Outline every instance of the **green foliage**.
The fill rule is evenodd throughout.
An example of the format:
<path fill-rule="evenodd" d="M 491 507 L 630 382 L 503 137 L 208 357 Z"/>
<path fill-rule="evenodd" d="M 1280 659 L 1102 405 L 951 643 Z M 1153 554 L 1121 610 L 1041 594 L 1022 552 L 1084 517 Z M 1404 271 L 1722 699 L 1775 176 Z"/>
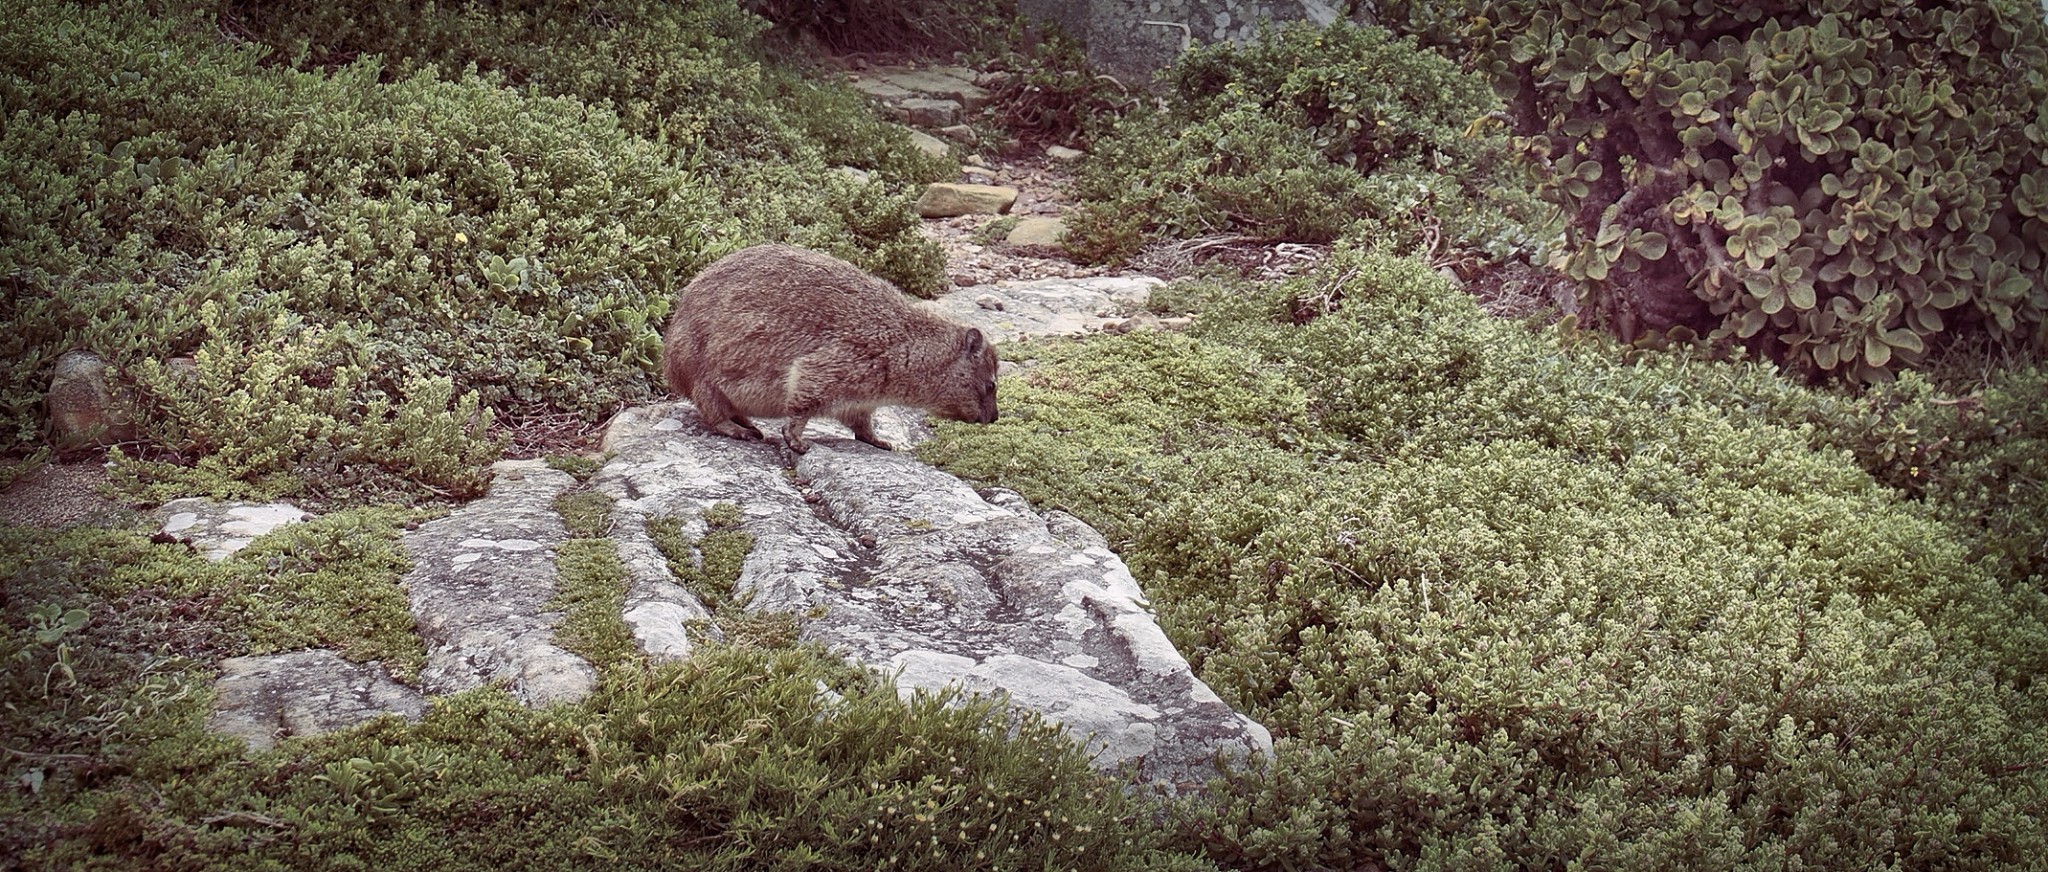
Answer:
<path fill-rule="evenodd" d="M 580 482 L 587 482 L 604 465 L 602 464 L 612 456 L 608 453 L 600 457 L 593 457 L 577 455 L 552 455 L 545 458 L 545 462 L 550 468 L 571 474 Z"/>
<path fill-rule="evenodd" d="M 647 523 L 649 535 L 666 558 L 671 572 L 682 585 L 714 612 L 730 605 L 745 607 L 735 590 L 746 556 L 753 547 L 753 538 L 741 528 L 738 508 L 730 503 L 718 503 L 704 510 L 703 532 L 694 538 L 685 533 L 686 520 L 672 517 L 652 518 Z"/>
<path fill-rule="evenodd" d="M 797 0 L 747 0 L 746 7 L 775 23 L 779 29 L 819 45 L 836 55 L 869 52 L 895 54 L 910 53 L 931 57 L 947 57 L 953 53 L 988 48 L 992 34 L 1003 34 L 1003 26 L 1015 13 L 1015 0 Z"/>
<path fill-rule="evenodd" d="M 0 834 L 11 858 L 29 868 L 388 869 L 637 869 L 884 868 L 939 869 L 1196 869 L 1200 863 L 1161 849 L 1142 805 L 1124 797 L 1057 728 L 983 700 L 899 697 L 896 689 L 822 651 L 712 648 L 681 664 L 611 668 L 598 692 L 583 703 L 533 711 L 499 690 L 474 691 L 445 699 L 415 725 L 388 718 L 347 733 L 290 743 L 246 761 L 222 755 L 217 740 L 202 740 L 203 706 L 187 706 L 173 719 L 187 745 L 174 771 L 122 771 L 133 755 L 108 752 L 94 781 L 44 780 L 37 794 L 10 790 L 0 802 L 9 824 Z"/>
<path fill-rule="evenodd" d="M 2048 775 L 2038 763 L 2048 730 L 2048 595 L 2019 560 L 1983 560 L 2037 525 L 1983 528 L 1976 518 L 2038 506 L 2038 488 L 1988 488 L 2038 437 L 1989 434 L 1939 474 L 1957 496 L 1897 491 L 1842 447 L 1881 435 L 1857 429 L 1852 397 L 1793 386 L 1768 367 L 1649 354 L 1621 363 L 1608 342 L 1491 319 L 1418 262 L 1343 250 L 1320 272 L 1277 288 L 1214 294 L 1189 335 L 1136 334 L 1032 349 L 1041 363 L 1004 382 L 1005 418 L 993 426 L 943 428 L 924 455 L 1087 520 L 1111 538 L 1148 591 L 1168 632 L 1213 687 L 1281 737 L 1278 759 L 1219 786 L 1234 801 L 1184 809 L 1174 824 L 1187 844 L 1237 868 L 1882 867 L 1898 864 L 1990 869 L 2032 862 L 2044 848 Z M 2037 371 L 2001 386 L 1997 420 L 2033 428 L 2041 415 L 2002 392 L 2040 389 Z"/>
<path fill-rule="evenodd" d="M 596 490 L 576 489 L 562 493 L 554 500 L 553 507 L 560 516 L 571 538 L 602 538 L 609 535 L 611 528 L 611 515 L 615 502 L 610 496 Z"/>
<path fill-rule="evenodd" d="M 250 637 L 250 653 L 260 654 L 317 647 L 334 649 L 352 661 L 378 660 L 400 680 L 413 680 L 425 663 L 425 647 L 414 631 L 414 621 L 407 597 L 399 581 L 412 564 L 399 538 L 406 523 L 417 521 L 423 513 L 395 509 L 359 508 L 335 512 L 273 531 L 227 559 L 240 570 L 227 602 Z"/>
<path fill-rule="evenodd" d="M 555 498 L 553 505 L 571 538 L 554 547 L 557 592 L 549 607 L 563 613 L 554 630 L 558 644 L 601 667 L 624 663 L 640 651 L 630 628 L 623 621 L 629 577 L 615 541 L 609 538 L 615 502 L 609 495 L 585 488 L 569 490 Z M 563 465 L 579 469 L 588 459 L 570 458 Z"/>
<path fill-rule="evenodd" d="M 131 531 L 82 528 L 56 533 L 0 526 L 0 555 L 11 574 L 0 577 L 27 602 L 62 602 L 56 591 L 70 591 L 105 601 L 138 603 L 138 614 L 181 628 L 194 652 L 231 657 L 327 646 L 356 661 L 377 660 L 402 679 L 416 675 L 426 660 L 400 579 L 412 565 L 399 539 L 404 526 L 425 516 L 414 510 L 366 507 L 339 511 L 277 529 L 216 564 L 182 542 L 154 543 L 148 535 Z M 151 650 L 164 641 L 145 635 L 132 643 Z"/>
<path fill-rule="evenodd" d="M 1475 26 L 1520 131 L 1547 167 L 1546 195 L 1571 212 L 1570 238 L 1558 261 L 1569 274 L 1589 282 L 1589 301 L 1627 337 L 1679 327 L 1767 353 L 1795 370 L 1863 381 L 1885 380 L 1960 335 L 2040 349 L 2048 310 L 2048 78 L 2048 32 L 2036 3 L 2007 0 L 1924 6 L 1869 0 L 1813 6 L 1710 2 L 1633 4 L 1545 2 L 1487 3 Z"/>
<path fill-rule="evenodd" d="M 1165 112 L 1130 116 L 1110 136 L 1096 142 L 1075 189 L 1088 203 L 1069 229 L 1070 248 L 1091 258 L 1117 260 L 1135 248 L 1135 231 L 1178 238 L 1226 232 L 1278 240 L 1329 242 L 1348 232 L 1429 255 L 1441 244 L 1500 257 L 1529 253 L 1536 239 L 1525 223 L 1536 213 L 1502 135 L 1478 132 L 1499 105 L 1481 80 L 1461 72 L 1452 63 L 1374 28 L 1341 23 L 1325 28 L 1296 25 L 1265 31 L 1250 45 L 1217 44 L 1188 51 L 1166 75 L 1168 98 Z"/>
<path fill-rule="evenodd" d="M 331 9 L 116 2 L 92 7 L 36 0 L 19 4 L 0 40 L 0 172 L 21 181 L 0 194 L 0 317 L 14 327 L 0 341 L 0 449 L 19 449 L 39 437 L 40 392 L 58 354 L 93 347 L 143 395 L 151 450 L 127 470 L 141 496 L 194 490 L 252 495 L 475 494 L 498 444 L 486 435 L 494 414 L 569 411 L 594 419 L 653 393 L 661 325 L 681 280 L 721 254 L 757 240 L 780 239 L 842 254 L 913 292 L 939 285 L 938 250 L 918 236 L 904 184 L 936 172 L 897 128 L 877 122 L 853 96 L 762 68 L 751 45 L 762 24 L 727 2 L 616 4 L 601 15 L 567 4 L 512 8 L 497 4 L 352 4 Z M 864 186 L 829 170 L 835 161 L 878 171 Z M 180 356 L 197 361 L 190 373 L 166 363 Z"/>
<path fill-rule="evenodd" d="M 1021 142 L 1050 143 L 1084 146 L 1108 132 L 1119 117 L 1144 102 L 1120 81 L 1091 69 L 1083 45 L 1054 31 L 1034 39 L 1020 21 L 1011 25 L 1006 50 L 978 65 L 996 76 L 990 84 L 990 104 L 984 111 L 984 118 Z"/>
<path fill-rule="evenodd" d="M 557 594 L 549 607 L 563 612 L 554 632 L 559 645 L 600 667 L 623 663 L 639 653 L 639 644 L 621 617 L 625 607 L 629 575 L 617 552 L 617 542 L 608 538 L 573 538 L 555 547 L 555 561 Z"/>

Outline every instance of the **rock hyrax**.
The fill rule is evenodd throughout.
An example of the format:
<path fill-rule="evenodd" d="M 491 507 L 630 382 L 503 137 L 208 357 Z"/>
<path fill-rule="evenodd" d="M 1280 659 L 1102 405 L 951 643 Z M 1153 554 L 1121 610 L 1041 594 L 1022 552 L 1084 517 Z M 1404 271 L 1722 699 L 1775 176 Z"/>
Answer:
<path fill-rule="evenodd" d="M 883 405 L 913 405 L 954 420 L 988 423 L 998 419 L 995 393 L 996 355 L 981 331 L 940 318 L 911 304 L 896 287 L 830 255 L 771 243 L 748 248 L 715 261 L 684 288 L 664 337 L 664 371 L 671 392 L 691 399 L 709 429 L 736 438 L 763 438 L 749 417 L 785 417 L 785 442 L 798 453 L 809 449 L 802 433 L 809 418 L 824 415 L 840 420 L 860 441 L 888 449 L 873 432 L 872 411 Z"/>

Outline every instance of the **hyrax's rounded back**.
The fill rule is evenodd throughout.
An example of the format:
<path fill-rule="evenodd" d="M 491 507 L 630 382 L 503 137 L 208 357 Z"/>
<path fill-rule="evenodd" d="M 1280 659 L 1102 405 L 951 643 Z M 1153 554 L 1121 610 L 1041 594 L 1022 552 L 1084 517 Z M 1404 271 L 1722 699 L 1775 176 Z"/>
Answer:
<path fill-rule="evenodd" d="M 758 436 L 747 416 L 791 417 L 791 445 L 802 448 L 801 425 L 812 415 L 832 415 L 847 423 L 862 440 L 876 443 L 867 418 L 877 405 L 911 405 L 954 419 L 982 422 L 995 421 L 995 356 L 980 331 L 939 318 L 909 303 L 895 287 L 829 255 L 782 245 L 762 245 L 735 252 L 710 265 L 684 288 L 664 339 L 665 373 L 672 392 L 690 397 L 711 428 L 735 436 Z"/>

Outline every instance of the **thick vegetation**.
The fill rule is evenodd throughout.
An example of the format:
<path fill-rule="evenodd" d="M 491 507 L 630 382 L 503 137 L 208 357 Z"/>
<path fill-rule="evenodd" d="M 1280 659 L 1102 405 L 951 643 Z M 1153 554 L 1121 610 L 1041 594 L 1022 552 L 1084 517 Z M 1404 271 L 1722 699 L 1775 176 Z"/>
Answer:
<path fill-rule="evenodd" d="M 1383 238 L 1423 255 L 1475 250 L 1496 257 L 1531 254 L 1539 240 L 1528 225 L 1539 212 L 1504 137 L 1479 124 L 1501 106 L 1482 78 L 1462 72 L 1451 62 L 1377 28 L 1340 24 L 1325 29 L 1299 25 L 1266 31 L 1248 45 L 1221 44 L 1191 49 L 1164 77 L 1166 108 L 1129 117 L 1095 145 L 1075 190 L 1087 202 L 1069 230 L 1068 246 L 1085 259 L 1120 260 L 1149 240 L 1229 233 L 1262 239 L 1323 243 L 1349 232 Z"/>
<path fill-rule="evenodd" d="M 1041 365 L 1006 383 L 1003 422 L 973 430 L 952 428 L 927 455 L 1097 524 L 1118 545 L 1202 676 L 1284 739 L 1274 765 L 1238 775 L 1227 794 L 1241 799 L 1182 820 L 1182 835 L 1228 864 L 1254 868 L 1876 868 L 1894 864 L 1983 868 L 2038 862 L 2048 824 L 2048 597 L 2040 570 L 2044 529 L 2037 519 L 2000 531 L 1974 519 L 2009 514 L 2041 518 L 2042 436 L 2039 372 L 1999 382 L 2030 402 L 1986 400 L 1969 414 L 1924 389 L 1914 396 L 1859 403 L 1786 383 L 1772 368 L 1656 355 L 1623 364 L 1614 345 L 1486 316 L 1419 262 L 1348 251 L 1319 274 L 1276 290 L 1220 289 L 1188 336 L 1139 334 L 1082 345 L 1031 347 Z M 1891 423 L 1919 428 L 1894 446 L 1959 445 L 1960 455 L 1937 465 L 1873 446 L 1892 441 Z M 2014 441 L 1991 446 L 1965 434 L 2004 428 Z M 1904 476 L 1928 497 L 1916 500 L 1880 476 Z"/>
<path fill-rule="evenodd" d="M 655 523 L 673 574 L 711 600 L 724 638 L 685 664 L 646 663 L 618 615 L 625 582 L 604 496 L 578 487 L 554 506 L 574 538 L 556 552 L 562 642 L 603 667 L 602 689 L 585 702 L 535 711 L 492 689 L 445 698 L 417 725 L 390 720 L 252 755 L 205 731 L 214 661 L 321 645 L 410 680 L 425 662 L 401 589 L 409 509 L 340 507 L 217 563 L 139 530 L 0 528 L 1 863 L 37 868 L 1241 868 L 2040 868 L 2048 840 L 2048 373 L 2023 347 L 2039 319 L 2036 153 L 2038 20 L 1986 3 L 1864 17 L 1688 6 L 1722 27 L 1706 39 L 1668 3 L 1634 23 L 1581 4 L 1488 4 L 1490 19 L 1441 14 L 1439 4 L 1382 3 L 1440 44 L 1480 34 L 1521 89 L 1504 105 L 1452 64 L 1371 28 L 1278 29 L 1247 46 L 1198 49 L 1167 77 L 1164 110 L 1127 119 L 1096 142 L 1072 239 L 1085 253 L 1116 258 L 1149 237 L 1211 234 L 1337 242 L 1332 262 L 1284 286 L 1178 285 L 1155 303 L 1200 313 L 1193 329 L 1013 349 L 1038 363 L 1004 381 L 1001 424 L 945 427 L 925 456 L 1093 522 L 1118 546 L 1201 677 L 1280 737 L 1275 759 L 1228 775 L 1207 800 L 1158 804 L 1122 793 L 1050 727 L 985 701 L 916 699 L 793 639 L 792 616 L 749 615 L 731 588 L 750 543 L 729 505 Z M 117 457 L 117 481 L 133 497 L 292 493 L 346 503 L 475 492 L 498 449 L 492 422 L 536 410 L 596 414 L 652 395 L 656 332 L 677 283 L 725 250 L 766 238 L 834 250 L 915 291 L 936 286 L 936 252 L 917 237 L 904 192 L 934 169 L 852 97 L 764 63 L 755 45 L 768 24 L 729 0 L 342 5 L 9 0 L 0 46 L 0 246 L 0 452 L 36 443 L 41 385 L 61 352 L 86 345 L 115 360 L 150 414 L 147 446 Z M 1718 361 L 1485 316 L 1434 271 L 1449 251 L 1528 256 L 1546 236 L 1490 114 L 1504 108 L 1549 160 L 1549 187 L 1580 234 L 1564 254 L 1598 312 L 1620 312 L 1631 278 L 1717 255 L 1740 275 L 1695 289 L 1721 330 L 1765 353 Z M 865 2 L 749 4 L 838 48 L 889 49 L 988 10 L 975 0 L 937 0 L 923 17 Z M 1833 369 L 1867 377 L 1982 345 L 1876 386 L 1811 387 L 1824 343 L 1795 337 L 1812 312 L 1885 310 L 1887 292 L 1906 313 L 1837 350 Z M 1070 70 L 1013 81 L 1059 92 L 1024 129 L 1073 136 L 1104 106 Z M 1657 184 L 1683 172 L 1695 187 L 1744 184 L 1734 212 L 1701 219 Z M 1934 103 L 1836 100 L 1837 79 L 1891 94 L 1917 74 Z M 2009 59 L 2027 112 L 1975 87 L 1992 58 Z M 1880 219 L 1828 249 L 1836 209 Z M 1943 206 L 1924 223 L 1916 189 Z"/>
<path fill-rule="evenodd" d="M 571 411 L 594 417 L 652 394 L 658 334 L 680 280 L 723 252 L 770 237 L 839 252 L 916 292 L 937 288 L 939 252 L 916 234 L 907 185 L 934 170 L 851 95 L 763 70 L 749 48 L 765 24 L 724 2 L 611 4 L 600 17 L 564 3 L 522 11 L 454 3 L 422 16 L 410 3 L 361 4 L 290 18 L 268 6 L 114 3 L 90 8 L 40 0 L 8 4 L 9 25 L 0 36 L 0 171 L 17 182 L 0 191 L 0 319 L 0 446 L 36 442 L 41 392 L 58 354 L 89 346 L 129 374 L 144 405 L 156 465 L 137 466 L 140 478 L 185 491 L 330 494 L 402 486 L 454 495 L 473 493 L 496 446 L 484 436 L 492 412 Z M 866 184 L 829 170 L 837 163 L 878 171 Z M 197 361 L 190 377 L 163 365 L 179 355 Z"/>
<path fill-rule="evenodd" d="M 1588 285 L 1591 300 L 1625 336 L 1676 328 L 1766 352 L 1794 370 L 1868 381 L 1886 378 L 1961 335 L 2038 348 L 2048 337 L 2048 26 L 2034 0 L 1907 4 L 1875 0 L 1818 4 L 1535 1 L 1484 4 L 1477 34 L 1521 131 L 1548 167 L 1547 195 L 1571 211 L 1570 236 L 1559 262 Z"/>

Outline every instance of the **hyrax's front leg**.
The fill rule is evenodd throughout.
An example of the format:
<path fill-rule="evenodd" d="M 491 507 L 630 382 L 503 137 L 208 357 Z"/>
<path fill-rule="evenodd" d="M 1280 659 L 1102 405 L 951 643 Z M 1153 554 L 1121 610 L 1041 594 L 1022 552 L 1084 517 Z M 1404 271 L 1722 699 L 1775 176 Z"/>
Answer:
<path fill-rule="evenodd" d="M 783 431 L 784 439 L 790 450 L 798 454 L 807 453 L 811 444 L 803 437 L 803 432 L 809 420 L 810 415 L 793 415 L 787 419 Z"/>

